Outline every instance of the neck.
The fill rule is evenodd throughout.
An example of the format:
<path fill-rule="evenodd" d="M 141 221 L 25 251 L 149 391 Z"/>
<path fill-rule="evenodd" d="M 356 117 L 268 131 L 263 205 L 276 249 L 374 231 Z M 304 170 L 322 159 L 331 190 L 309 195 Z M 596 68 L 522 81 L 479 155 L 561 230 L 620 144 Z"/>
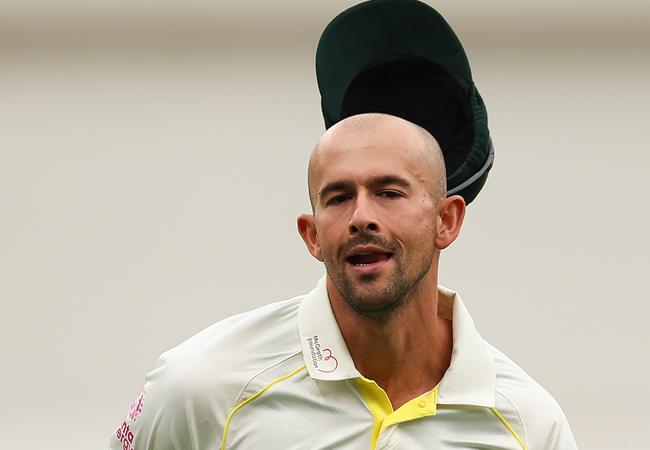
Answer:
<path fill-rule="evenodd" d="M 357 369 L 365 377 L 373 380 L 384 389 L 395 409 L 411 399 L 434 388 L 441 380 L 450 363 L 452 346 L 452 335 L 451 322 L 438 314 L 437 273 L 433 271 L 422 280 L 422 284 L 416 295 L 390 319 L 380 321 L 357 314 L 346 302 L 330 278 L 327 279 L 328 293 L 332 309 L 344 339 Z"/>

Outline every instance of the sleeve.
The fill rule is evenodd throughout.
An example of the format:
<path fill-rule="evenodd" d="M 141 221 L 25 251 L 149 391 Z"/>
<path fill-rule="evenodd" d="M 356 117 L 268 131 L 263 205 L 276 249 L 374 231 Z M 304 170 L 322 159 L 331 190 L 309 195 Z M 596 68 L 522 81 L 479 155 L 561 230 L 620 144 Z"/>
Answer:
<path fill-rule="evenodd" d="M 164 353 L 160 359 L 159 366 L 147 375 L 144 386 L 124 419 L 110 437 L 109 450 L 214 450 L 219 447 L 225 418 L 224 407 L 220 398 L 218 386 L 207 384 L 198 377 L 192 367 L 167 357 Z"/>
<path fill-rule="evenodd" d="M 547 419 L 545 426 L 534 426 L 529 428 L 529 436 L 530 440 L 529 447 L 530 450 L 577 450 L 577 445 L 567 419 L 565 415 L 557 403 L 554 403 L 554 407 L 552 412 Z"/>
<path fill-rule="evenodd" d="M 504 411 L 512 421 L 527 450 L 577 450 L 577 446 L 566 416 L 555 398 L 529 375 L 497 349 L 491 346 L 491 350 L 495 356 L 495 361 L 498 368 L 497 373 L 496 404 L 497 408 Z"/>
<path fill-rule="evenodd" d="M 528 407 L 523 409 L 522 414 L 527 437 L 526 441 L 528 450 L 577 450 L 577 445 L 565 414 L 555 399 L 546 391 L 540 386 L 536 393 L 537 401 L 533 404 L 529 404 Z"/>

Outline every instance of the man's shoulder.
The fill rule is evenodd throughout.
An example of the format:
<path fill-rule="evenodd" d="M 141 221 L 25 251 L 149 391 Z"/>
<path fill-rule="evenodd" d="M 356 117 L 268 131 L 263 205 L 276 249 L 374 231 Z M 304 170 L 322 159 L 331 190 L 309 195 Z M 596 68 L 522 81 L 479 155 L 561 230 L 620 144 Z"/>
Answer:
<path fill-rule="evenodd" d="M 548 409 L 552 412 L 559 408 L 555 399 L 534 379 L 520 367 L 503 353 L 492 345 L 488 344 L 488 347 L 494 358 L 495 363 L 496 381 L 495 387 L 498 396 L 504 397 L 518 409 L 525 411 L 544 411 Z"/>
<path fill-rule="evenodd" d="M 298 328 L 297 313 L 302 297 L 296 297 L 291 299 L 268 304 L 253 310 L 226 318 L 213 324 L 160 356 L 158 367 L 146 376 L 145 389 L 155 390 L 168 399 L 176 398 L 182 401 L 193 399 L 226 405 L 230 404 L 235 400 L 247 382 L 270 367 L 300 356 L 301 349 Z"/>
<path fill-rule="evenodd" d="M 531 449 L 540 448 L 549 449 L 564 448 L 569 449 L 574 448 L 575 444 L 565 415 L 555 398 L 532 377 L 503 353 L 488 343 L 488 347 L 494 358 L 496 375 L 495 386 L 495 393 L 496 409 L 505 421 L 525 440 L 525 444 Z"/>
<path fill-rule="evenodd" d="M 297 321 L 297 313 L 302 297 L 269 304 L 248 312 L 229 317 L 214 324 L 161 355 L 158 366 L 147 375 L 142 393 L 130 413 L 111 439 L 111 449 L 141 448 L 150 448 L 150 444 L 155 441 L 158 449 L 190 448 L 205 449 L 212 448 L 219 440 L 229 412 L 236 404 L 249 383 L 260 375 L 264 375 L 278 367 L 303 363 Z"/>
<path fill-rule="evenodd" d="M 250 311 L 231 316 L 215 323 L 191 337 L 179 345 L 164 353 L 160 358 L 169 366 L 181 371 L 185 375 L 214 377 L 217 369 L 220 377 L 245 377 L 252 372 L 264 370 L 266 366 L 273 364 L 300 351 L 300 343 L 298 329 L 297 312 L 303 297 L 299 296 L 291 299 L 270 303 Z"/>

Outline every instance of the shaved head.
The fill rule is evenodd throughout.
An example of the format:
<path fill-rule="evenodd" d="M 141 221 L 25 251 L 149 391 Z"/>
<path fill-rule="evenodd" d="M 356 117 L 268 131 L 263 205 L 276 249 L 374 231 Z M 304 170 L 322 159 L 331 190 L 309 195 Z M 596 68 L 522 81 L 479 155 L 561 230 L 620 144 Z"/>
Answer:
<path fill-rule="evenodd" d="M 318 202 L 319 176 L 319 168 L 334 151 L 345 151 L 347 144 L 354 142 L 356 146 L 366 138 L 379 132 L 387 132 L 399 135 L 403 146 L 418 153 L 417 157 L 422 165 L 428 178 L 429 191 L 436 201 L 446 197 L 446 174 L 443 156 L 439 144 L 431 134 L 422 127 L 395 116 L 377 113 L 367 113 L 349 117 L 339 122 L 327 130 L 319 140 L 310 157 L 308 171 L 308 186 L 311 205 L 314 212 Z M 396 147 L 396 152 L 405 150 Z"/>

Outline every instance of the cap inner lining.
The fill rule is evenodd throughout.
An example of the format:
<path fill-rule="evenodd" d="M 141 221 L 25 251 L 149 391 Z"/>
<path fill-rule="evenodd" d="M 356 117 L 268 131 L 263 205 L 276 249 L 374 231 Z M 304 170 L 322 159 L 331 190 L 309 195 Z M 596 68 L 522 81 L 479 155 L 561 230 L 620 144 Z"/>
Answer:
<path fill-rule="evenodd" d="M 453 174 L 465 160 L 472 148 L 474 140 L 474 125 L 470 99 L 470 88 L 465 81 L 450 74 L 439 65 L 426 59 L 407 56 L 399 56 L 382 60 L 361 71 L 351 82 L 345 94 L 341 110 L 341 118 L 363 113 L 377 112 L 397 116 L 423 127 L 436 138 L 443 152 L 448 176 Z"/>

